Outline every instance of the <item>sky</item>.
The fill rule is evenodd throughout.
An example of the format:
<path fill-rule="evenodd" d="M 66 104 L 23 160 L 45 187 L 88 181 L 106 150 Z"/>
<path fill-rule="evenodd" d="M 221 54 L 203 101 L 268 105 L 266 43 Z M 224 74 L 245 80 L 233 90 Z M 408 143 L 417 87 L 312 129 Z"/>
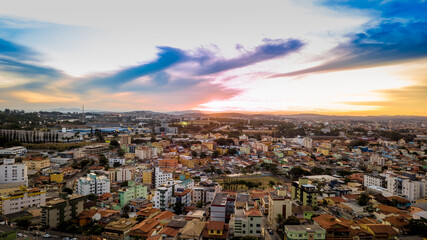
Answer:
<path fill-rule="evenodd" d="M 0 107 L 32 111 L 62 108 L 79 108 L 84 104 L 86 109 L 113 111 L 149 110 L 165 112 L 170 111 L 197 110 L 208 112 L 238 112 L 286 114 L 306 113 L 350 115 L 427 115 L 427 0 L 265 0 L 261 1 L 233 0 L 202 1 L 198 0 L 119 1 L 87 0 L 64 1 L 50 0 L 5 0 L 0 9 Z"/>

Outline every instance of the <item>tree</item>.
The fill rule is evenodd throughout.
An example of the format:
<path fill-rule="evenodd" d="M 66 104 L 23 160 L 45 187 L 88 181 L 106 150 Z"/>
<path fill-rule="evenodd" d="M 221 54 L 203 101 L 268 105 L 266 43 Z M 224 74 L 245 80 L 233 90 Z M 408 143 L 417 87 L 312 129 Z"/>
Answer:
<path fill-rule="evenodd" d="M 268 186 L 272 187 L 275 186 L 276 183 L 275 182 L 270 180 L 268 184 Z"/>
<path fill-rule="evenodd" d="M 117 140 L 111 140 L 110 145 L 110 146 L 114 148 L 119 146 L 119 144 Z"/>
<path fill-rule="evenodd" d="M 121 163 L 119 162 L 114 162 L 113 167 L 116 168 L 121 166 Z"/>
<path fill-rule="evenodd" d="M 212 154 L 212 158 L 218 158 L 220 154 L 219 150 L 215 150 Z"/>
<path fill-rule="evenodd" d="M 298 218 L 294 216 L 290 215 L 292 216 L 290 216 L 284 221 L 284 225 L 300 225 L 300 222 Z"/>
<path fill-rule="evenodd" d="M 95 194 L 88 194 L 90 195 L 86 195 L 86 198 L 90 200 L 94 201 L 98 199 L 98 196 Z"/>
<path fill-rule="evenodd" d="M 325 172 L 322 168 L 316 167 L 315 167 L 311 170 L 311 174 L 316 175 L 321 175 Z M 314 156 L 313 154 L 312 156 Z"/>
<path fill-rule="evenodd" d="M 176 202 L 178 203 L 175 203 L 173 209 L 174 213 L 178 215 L 182 214 L 184 209 L 185 205 L 180 202 Z"/>
<path fill-rule="evenodd" d="M 123 157 L 125 153 L 123 149 L 121 147 L 117 152 L 120 157 Z"/>
<path fill-rule="evenodd" d="M 104 166 L 108 166 L 108 160 L 105 156 L 104 154 L 100 154 L 99 157 L 99 165 Z"/>
<path fill-rule="evenodd" d="M 206 153 L 204 152 L 203 151 L 200 155 L 200 159 L 201 158 L 203 159 L 207 157 Z"/>
<path fill-rule="evenodd" d="M 195 159 L 198 155 L 199 154 L 195 151 L 192 151 L 191 154 Z"/>
<path fill-rule="evenodd" d="M 73 190 L 67 187 L 63 189 L 62 192 L 64 192 L 70 195 L 73 193 Z"/>
<path fill-rule="evenodd" d="M 202 208 L 203 206 L 203 200 L 202 202 L 201 200 L 197 202 L 196 205 L 197 208 Z"/>
<path fill-rule="evenodd" d="M 360 194 L 360 195 L 358 199 L 358 204 L 361 206 L 365 206 L 369 203 L 370 199 L 369 195 L 367 193 L 364 193 Z"/>
<path fill-rule="evenodd" d="M 410 229 L 410 234 L 416 235 L 420 235 L 424 237 L 427 237 L 427 220 L 421 219 L 415 220 L 417 219 L 411 219 L 407 227 Z"/>
<path fill-rule="evenodd" d="M 278 233 L 279 231 L 282 235 L 284 232 L 284 224 L 285 220 L 282 214 L 278 214 L 277 219 L 277 227 Z"/>
<path fill-rule="evenodd" d="M 26 229 L 31 225 L 31 221 L 28 219 L 18 219 L 14 222 L 16 222 L 17 226 L 21 228 Z"/>
<path fill-rule="evenodd" d="M 237 150 L 233 148 L 231 149 L 230 149 L 226 152 L 230 155 L 234 155 L 237 154 Z"/>

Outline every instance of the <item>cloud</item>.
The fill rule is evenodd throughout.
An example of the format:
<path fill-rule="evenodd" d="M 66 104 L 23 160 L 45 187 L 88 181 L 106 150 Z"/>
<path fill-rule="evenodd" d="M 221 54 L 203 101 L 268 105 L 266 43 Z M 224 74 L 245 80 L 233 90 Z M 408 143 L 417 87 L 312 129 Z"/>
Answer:
<path fill-rule="evenodd" d="M 200 69 L 197 72 L 198 75 L 204 75 L 216 73 L 229 70 L 243 67 L 279 57 L 281 57 L 296 51 L 300 50 L 304 45 L 301 40 L 291 39 L 286 40 L 278 39 L 274 40 L 268 39 L 264 39 L 264 44 L 256 47 L 254 51 L 245 53 L 235 58 L 229 59 L 219 59 L 214 56 L 207 58 L 211 60 L 209 60 L 201 63 Z M 238 45 L 235 47 L 239 50 L 242 50 L 244 46 Z"/>
<path fill-rule="evenodd" d="M 333 59 L 317 66 L 296 71 L 273 75 L 272 77 L 286 77 L 319 72 L 332 71 L 371 67 L 427 57 L 427 34 L 425 30 L 427 27 L 427 21 L 424 14 L 424 18 L 417 18 L 419 9 L 424 9 L 424 13 L 427 12 L 426 2 L 410 1 L 341 1 L 340 4 L 328 4 L 334 6 L 338 5 L 363 9 L 369 9 L 383 12 L 379 13 L 386 18 L 381 19 L 375 26 L 368 28 L 363 32 L 348 35 L 349 41 L 338 46 L 328 53 L 328 56 L 333 56 Z M 402 19 L 398 17 L 409 17 L 406 19 Z M 406 7 L 399 8 L 402 4 Z M 413 15 L 408 13 L 417 12 Z M 380 4 L 379 2 L 385 2 Z"/>
<path fill-rule="evenodd" d="M 62 76 L 61 72 L 53 68 L 42 66 L 36 63 L 36 61 L 39 61 L 40 54 L 24 46 L 2 39 L 0 39 L 0 71 L 4 72 L 8 72 L 17 75 L 30 78 L 43 78 L 47 79 L 58 78 Z"/>

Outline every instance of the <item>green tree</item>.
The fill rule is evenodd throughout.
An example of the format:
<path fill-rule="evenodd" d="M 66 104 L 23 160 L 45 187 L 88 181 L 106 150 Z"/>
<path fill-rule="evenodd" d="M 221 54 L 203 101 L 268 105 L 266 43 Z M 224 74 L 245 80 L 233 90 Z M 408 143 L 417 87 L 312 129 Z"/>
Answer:
<path fill-rule="evenodd" d="M 185 205 L 180 202 L 178 202 L 174 204 L 173 209 L 174 213 L 178 215 L 182 214 L 184 209 Z"/>
<path fill-rule="evenodd" d="M 110 142 L 110 146 L 114 148 L 119 146 L 119 144 L 117 140 L 111 140 Z"/>
<path fill-rule="evenodd" d="M 191 154 L 195 159 L 198 155 L 199 154 L 195 151 L 192 151 Z"/>
<path fill-rule="evenodd" d="M 61 191 L 64 192 L 70 195 L 73 194 L 73 190 L 67 187 L 66 187 Z"/>
<path fill-rule="evenodd" d="M 407 227 L 408 228 L 410 229 L 410 234 L 415 235 L 419 235 L 425 237 L 427 237 L 427 220 L 423 219 L 415 220 L 417 219 L 411 219 Z"/>
<path fill-rule="evenodd" d="M 119 162 L 114 162 L 113 167 L 116 168 L 121 166 L 121 163 Z"/>
<path fill-rule="evenodd" d="M 292 216 L 290 216 L 284 221 L 284 225 L 300 225 L 300 222 L 298 218 L 294 216 L 290 215 Z"/>
<path fill-rule="evenodd" d="M 23 219 L 18 219 L 15 221 L 18 227 L 25 229 L 29 229 L 27 228 L 31 225 L 31 221 L 29 219 L 25 219 L 25 218 Z"/>
<path fill-rule="evenodd" d="M 197 208 L 202 208 L 203 206 L 203 200 L 202 202 L 201 200 L 197 202 L 196 205 Z"/>
<path fill-rule="evenodd" d="M 369 203 L 370 199 L 369 195 L 367 193 L 364 193 L 360 194 L 360 195 L 358 199 L 358 204 L 361 206 L 365 206 Z"/>
<path fill-rule="evenodd" d="M 203 151 L 200 155 L 200 159 L 201 158 L 203 159 L 207 157 L 206 153 L 204 152 Z"/>

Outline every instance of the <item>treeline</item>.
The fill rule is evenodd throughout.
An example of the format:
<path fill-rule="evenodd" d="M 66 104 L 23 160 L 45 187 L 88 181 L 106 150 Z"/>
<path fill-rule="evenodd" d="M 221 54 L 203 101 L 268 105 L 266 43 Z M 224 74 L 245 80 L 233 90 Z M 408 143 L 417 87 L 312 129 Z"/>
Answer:
<path fill-rule="evenodd" d="M 0 129 L 0 137 L 4 138 L 7 141 L 11 142 L 16 141 L 14 142 L 31 143 L 40 143 L 53 142 L 57 143 L 59 140 L 59 136 L 58 132 L 50 132 L 34 131 L 20 130 Z"/>
<path fill-rule="evenodd" d="M 249 189 L 261 188 L 262 184 L 261 182 L 255 182 L 243 180 L 237 180 L 229 178 L 225 178 L 227 179 L 224 179 L 223 186 L 225 190 L 233 190 L 238 188 L 238 187 L 243 185 Z"/>

